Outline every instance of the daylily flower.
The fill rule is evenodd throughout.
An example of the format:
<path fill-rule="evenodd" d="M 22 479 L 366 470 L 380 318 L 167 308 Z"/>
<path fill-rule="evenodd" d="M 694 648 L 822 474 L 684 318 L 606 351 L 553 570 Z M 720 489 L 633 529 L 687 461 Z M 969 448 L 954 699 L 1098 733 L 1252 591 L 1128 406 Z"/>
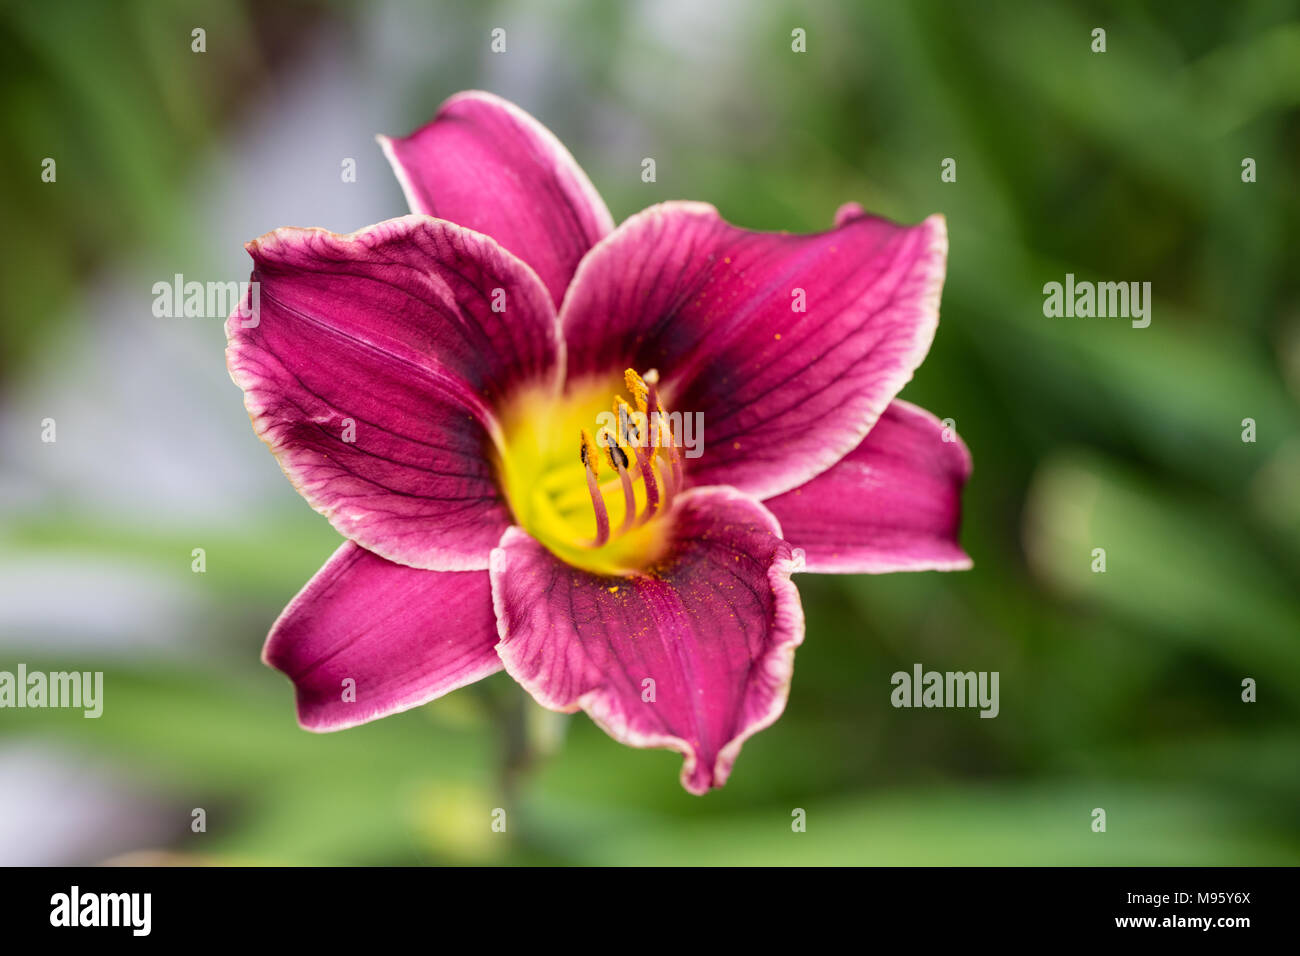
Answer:
<path fill-rule="evenodd" d="M 379 137 L 413 212 L 346 235 L 284 227 L 248 243 L 261 302 L 256 323 L 235 312 L 228 323 L 228 364 L 254 425 L 295 487 L 347 540 L 274 622 L 263 659 L 293 680 L 302 727 L 335 731 L 417 706 L 504 668 L 546 709 L 585 712 L 612 737 L 631 746 L 671 748 L 685 755 L 680 781 L 693 794 L 724 784 L 744 740 L 776 720 L 784 708 L 805 623 L 793 572 L 859 573 L 966 569 L 971 563 L 957 543 L 961 489 L 971 469 L 967 448 L 930 413 L 894 397 L 926 355 L 936 329 L 948 243 L 942 216 L 904 227 L 845 205 L 830 231 L 812 235 L 754 232 L 731 226 L 707 203 L 666 201 L 617 226 L 589 180 L 560 142 L 531 116 L 497 97 L 472 91 L 448 99 L 431 123 L 402 140 Z M 703 454 L 691 458 L 668 426 L 674 412 L 703 416 Z M 600 428 L 601 413 L 622 410 L 617 426 Z"/>

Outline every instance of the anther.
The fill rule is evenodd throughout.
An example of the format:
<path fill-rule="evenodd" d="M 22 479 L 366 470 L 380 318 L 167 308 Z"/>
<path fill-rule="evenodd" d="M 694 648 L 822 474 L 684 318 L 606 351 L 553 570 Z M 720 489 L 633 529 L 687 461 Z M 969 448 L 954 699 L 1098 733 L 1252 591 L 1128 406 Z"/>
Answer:
<path fill-rule="evenodd" d="M 638 410 L 644 413 L 647 411 L 647 398 L 648 388 L 644 379 L 633 369 L 629 368 L 625 370 L 624 378 L 627 389 L 632 394 Z"/>
<path fill-rule="evenodd" d="M 587 486 L 591 500 L 596 526 L 596 534 L 592 547 L 601 547 L 608 541 L 610 528 L 606 506 L 596 478 L 599 466 L 599 457 L 595 449 L 595 444 L 588 432 L 584 428 L 581 432 L 580 456 L 585 469 Z"/>
<path fill-rule="evenodd" d="M 623 522 L 619 534 L 624 533 L 630 529 L 636 516 L 636 505 L 634 489 L 627 468 L 630 461 L 628 454 L 619 445 L 614 437 L 610 435 L 608 429 L 604 429 L 601 433 L 605 438 L 604 444 L 609 462 L 619 475 L 624 495 L 625 508 Z"/>
<path fill-rule="evenodd" d="M 660 402 L 657 390 L 660 375 L 652 368 L 642 376 L 630 368 L 625 371 L 624 380 L 635 404 L 635 408 L 621 397 L 615 395 L 612 406 L 617 422 L 599 430 L 594 440 L 586 429 L 581 432 L 580 456 L 586 473 L 586 482 L 595 518 L 597 534 L 592 547 L 601 547 L 614 537 L 619 537 L 668 509 L 683 486 L 684 463 L 671 426 Z M 618 477 L 623 493 L 624 507 L 620 529 L 611 529 L 607 505 L 598 479 L 601 447 L 608 463 Z M 636 478 L 644 484 L 643 509 L 638 513 Z"/>
<path fill-rule="evenodd" d="M 620 444 L 626 444 L 634 448 L 640 447 L 644 443 L 637 414 L 625 400 L 620 397 L 615 397 L 613 409 L 619 424 L 619 430 Z"/>

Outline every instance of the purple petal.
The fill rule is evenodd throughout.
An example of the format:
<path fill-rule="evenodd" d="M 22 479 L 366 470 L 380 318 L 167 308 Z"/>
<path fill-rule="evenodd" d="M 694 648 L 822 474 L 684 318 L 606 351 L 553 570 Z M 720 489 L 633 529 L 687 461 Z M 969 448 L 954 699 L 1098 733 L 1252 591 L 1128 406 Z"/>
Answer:
<path fill-rule="evenodd" d="M 481 569 L 510 519 L 487 455 L 499 430 L 490 406 L 530 381 L 557 384 L 560 347 L 550 298 L 530 270 L 488 238 L 427 217 L 407 216 L 344 237 L 321 230 L 281 229 L 249 244 L 260 303 L 255 319 L 233 314 L 227 324 L 229 369 L 241 389 L 256 432 L 269 446 L 300 493 L 344 535 L 392 561 L 437 570 Z M 505 303 L 505 312 L 492 311 L 493 301 Z"/>
<path fill-rule="evenodd" d="M 969 451 L 954 431 L 945 434 L 944 425 L 930 413 L 903 400 L 892 401 L 862 443 L 835 466 L 794 490 L 764 502 L 779 521 L 786 540 L 806 551 L 806 571 L 829 573 L 873 573 L 926 570 L 965 570 L 973 564 L 958 544 L 962 489 L 972 469 Z"/>
<path fill-rule="evenodd" d="M 312 731 L 340 730 L 417 706 L 501 670 L 488 574 L 484 571 L 458 572 L 423 571 L 390 562 L 347 541 L 290 603 L 272 628 L 263 653 L 264 662 L 284 672 L 295 684 L 300 725 Z M 350 678 L 355 700 L 344 699 Z"/>
<path fill-rule="evenodd" d="M 400 182 L 412 211 L 437 216 L 489 235 L 537 271 L 558 308 L 582 255 L 614 227 L 609 211 L 583 171 L 560 141 L 534 118 L 510 102 L 487 93 L 474 91 L 454 95 L 443 104 L 432 122 L 403 139 L 378 138 Z"/>
<path fill-rule="evenodd" d="M 780 537 L 775 521 L 759 503 L 730 488 L 698 488 L 678 498 L 672 552 L 653 572 L 624 578 L 598 576 L 566 565 L 517 527 L 508 530 L 492 557 L 491 578 L 501 640 L 498 649 L 507 671 L 545 707 L 568 712 L 582 708 L 612 737 L 630 746 L 671 748 L 685 755 L 681 784 L 693 794 L 724 784 L 744 740 L 777 719 L 784 707 L 793 669 L 794 648 L 803 640 L 804 624 L 798 593 L 789 578 L 799 559 Z"/>
<path fill-rule="evenodd" d="M 593 249 L 581 266 L 561 313 L 571 378 L 625 368 L 658 369 L 669 411 L 704 415 L 703 457 L 688 464 L 693 483 L 730 484 L 762 499 L 789 490 L 822 472 L 855 448 L 925 355 L 936 330 L 947 248 L 944 220 L 935 215 L 914 228 L 851 213 L 836 230 L 809 236 L 750 232 L 727 224 L 705 203 L 662 203 L 631 218 Z"/>
<path fill-rule="evenodd" d="M 846 202 L 837 208 L 833 221 L 833 225 L 837 228 L 845 224 L 854 219 L 860 218 L 868 215 L 863 207 L 858 202 Z"/>

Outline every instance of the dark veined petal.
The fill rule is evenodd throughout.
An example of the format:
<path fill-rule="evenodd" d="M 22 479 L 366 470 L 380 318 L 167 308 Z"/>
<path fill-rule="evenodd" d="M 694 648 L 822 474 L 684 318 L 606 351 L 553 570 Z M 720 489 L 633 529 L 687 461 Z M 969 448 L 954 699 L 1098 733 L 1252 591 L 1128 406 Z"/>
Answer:
<path fill-rule="evenodd" d="M 542 279 L 558 308 L 578 263 L 590 247 L 614 227 L 605 204 L 571 154 L 549 130 L 516 105 L 486 92 L 470 91 L 448 98 L 430 123 L 404 138 L 378 137 L 403 189 L 412 210 L 448 220 L 489 235 L 530 265 Z"/>
<path fill-rule="evenodd" d="M 562 711 L 584 710 L 613 738 L 631 746 L 668 748 L 684 754 L 681 784 L 694 794 L 724 784 L 744 740 L 776 720 L 784 708 L 793 670 L 794 649 L 804 638 L 803 612 L 790 575 L 798 566 L 798 556 L 780 537 L 778 525 L 759 503 L 730 488 L 698 488 L 683 494 L 674 513 L 674 542 L 664 562 L 650 573 L 623 577 L 602 577 L 567 566 L 520 529 L 510 528 L 492 557 L 491 578 L 501 640 L 498 649 L 507 671 L 543 706 Z"/>
<path fill-rule="evenodd" d="M 434 570 L 482 569 L 510 519 L 488 457 L 500 434 L 492 409 L 506 395 L 532 381 L 558 385 L 561 347 L 551 300 L 532 271 L 485 236 L 428 217 L 407 215 L 343 237 L 322 230 L 280 229 L 249 244 L 258 308 L 248 318 L 238 310 L 227 321 L 227 361 L 233 380 L 242 388 L 255 431 L 267 443 L 296 489 L 346 537 L 393 561 Z"/>
<path fill-rule="evenodd" d="M 786 539 L 806 552 L 806 571 L 829 573 L 877 573 L 925 570 L 965 570 L 973 564 L 957 542 L 961 516 L 961 491 L 971 472 L 971 457 L 963 441 L 932 414 L 906 401 L 893 400 L 860 445 L 834 466 L 798 488 L 764 502 L 779 521 Z"/>
<path fill-rule="evenodd" d="M 711 205 L 670 201 L 629 218 L 584 258 L 561 312 L 570 378 L 625 368 L 658 369 L 666 406 L 679 413 L 703 415 L 703 456 L 689 465 L 690 480 L 698 484 L 729 484 L 762 499 L 788 491 L 825 470 L 856 447 L 924 357 L 935 333 L 947 248 L 944 220 L 936 215 L 912 227 L 849 212 L 835 229 L 815 235 L 752 232 L 725 223 Z"/>
<path fill-rule="evenodd" d="M 264 662 L 284 672 L 295 684 L 299 721 L 304 728 L 315 731 L 339 730 L 415 707 L 502 669 L 495 647 L 497 636 L 487 571 L 441 572 L 416 569 L 390 562 L 346 541 L 293 600 L 272 628 L 263 653 Z"/>

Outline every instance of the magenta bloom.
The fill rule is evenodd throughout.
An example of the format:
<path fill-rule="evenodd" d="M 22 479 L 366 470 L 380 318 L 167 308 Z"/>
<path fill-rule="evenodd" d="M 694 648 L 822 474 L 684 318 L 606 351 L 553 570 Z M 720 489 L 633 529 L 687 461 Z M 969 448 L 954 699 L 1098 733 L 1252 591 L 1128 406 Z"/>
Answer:
<path fill-rule="evenodd" d="M 943 218 L 904 227 L 844 206 L 831 231 L 807 236 L 747 231 L 727 224 L 707 203 L 669 202 L 644 210 L 617 227 L 585 174 L 551 133 L 515 105 L 475 91 L 450 98 L 431 123 L 404 139 L 380 139 L 414 212 L 344 236 L 317 229 L 281 228 L 248 244 L 261 297 L 257 322 L 235 313 L 228 322 L 228 363 L 255 426 L 298 491 L 348 539 L 286 609 L 270 631 L 263 658 L 294 681 L 300 724 L 317 732 L 345 728 L 410 708 L 505 668 L 544 708 L 587 712 L 610 736 L 631 746 L 672 748 L 684 755 L 681 783 L 694 794 L 724 784 L 744 740 L 777 719 L 784 707 L 805 622 L 792 572 L 862 573 L 969 568 L 957 539 L 961 489 L 972 468 L 966 447 L 930 413 L 894 397 L 925 356 L 936 330 L 947 245 Z"/>

